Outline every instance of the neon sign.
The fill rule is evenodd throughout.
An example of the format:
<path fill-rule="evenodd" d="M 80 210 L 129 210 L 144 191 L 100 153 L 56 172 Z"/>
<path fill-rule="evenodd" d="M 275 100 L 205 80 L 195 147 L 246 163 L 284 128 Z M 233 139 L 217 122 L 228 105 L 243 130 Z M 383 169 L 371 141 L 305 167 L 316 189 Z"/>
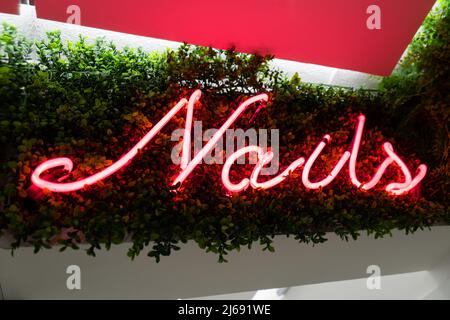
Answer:
<path fill-rule="evenodd" d="M 331 136 L 327 133 L 308 159 L 301 157 L 292 162 L 284 171 L 271 179 L 260 183 L 258 178 L 263 167 L 271 162 L 273 158 L 273 153 L 255 145 L 246 146 L 236 151 L 228 157 L 222 169 L 221 177 L 224 187 L 231 192 L 240 192 L 251 186 L 255 189 L 266 189 L 271 188 L 281 183 L 295 170 L 304 165 L 301 179 L 304 186 L 309 189 L 316 189 L 325 187 L 333 181 L 348 162 L 349 176 L 351 183 L 361 190 L 370 190 L 377 185 L 388 167 L 394 164 L 400 168 L 404 177 L 404 181 L 392 181 L 385 187 L 385 191 L 393 195 L 403 195 L 418 185 L 425 176 L 427 171 L 427 165 L 421 164 L 417 169 L 417 174 L 413 177 L 409 169 L 400 157 L 396 154 L 392 145 L 386 141 L 382 146 L 386 157 L 370 180 L 364 183 L 359 181 L 356 170 L 356 164 L 364 127 L 365 115 L 359 115 L 355 131 L 355 135 L 350 150 L 345 151 L 331 172 L 323 180 L 314 182 L 310 181 L 309 174 L 315 162 L 325 147 L 331 140 Z M 129 151 L 117 161 L 103 170 L 83 179 L 72 182 L 62 182 L 68 175 L 55 182 L 42 179 L 41 176 L 44 172 L 61 166 L 70 173 L 73 169 L 73 163 L 69 158 L 61 157 L 48 160 L 40 164 L 33 172 L 31 178 L 33 184 L 42 189 L 46 188 L 53 192 L 69 192 L 82 189 L 87 185 L 91 185 L 110 176 L 131 162 L 138 152 L 146 146 L 177 113 L 186 107 L 186 123 L 184 131 L 181 161 L 180 165 L 181 171 L 171 184 L 175 186 L 183 183 L 223 136 L 225 132 L 239 117 L 248 107 L 259 102 L 268 102 L 268 94 L 260 94 L 246 100 L 238 107 L 192 160 L 189 158 L 191 147 L 191 135 L 194 105 L 200 98 L 202 93 L 197 89 L 188 100 L 183 98 Z M 257 153 L 258 160 L 249 178 L 244 178 L 238 183 L 231 182 L 229 175 L 231 168 L 236 160 L 240 157 L 252 153 Z"/>

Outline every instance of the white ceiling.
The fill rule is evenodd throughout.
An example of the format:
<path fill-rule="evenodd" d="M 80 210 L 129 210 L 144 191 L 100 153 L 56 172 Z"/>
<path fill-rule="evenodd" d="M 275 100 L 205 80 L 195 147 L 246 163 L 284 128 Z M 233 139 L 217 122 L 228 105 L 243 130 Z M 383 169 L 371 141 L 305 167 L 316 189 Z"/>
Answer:
<path fill-rule="evenodd" d="M 346 280 L 367 278 L 366 268 L 370 265 L 379 265 L 383 276 L 431 270 L 450 255 L 450 226 L 439 226 L 407 236 L 401 231 L 394 232 L 392 237 L 377 239 L 363 235 L 356 241 L 343 242 L 335 234 L 328 234 L 329 241 L 314 247 L 310 245 L 300 244 L 290 237 L 279 236 L 275 238 L 275 253 L 263 252 L 257 244 L 250 250 L 246 249 L 228 254 L 229 263 L 219 264 L 214 254 L 206 253 L 191 242 L 183 246 L 181 250 L 164 259 L 158 264 L 144 252 L 133 262 L 125 254 L 130 245 L 126 243 L 112 247 L 111 251 L 101 250 L 95 258 L 87 256 L 84 251 L 67 250 L 61 254 L 56 248 L 34 254 L 32 248 L 20 248 L 12 258 L 8 250 L 0 250 L 0 281 L 5 299 L 114 299 L 119 298 L 142 299 L 169 299 L 201 297 L 230 293 L 255 291 L 262 289 L 291 287 Z M 74 264 L 81 267 L 82 290 L 71 290 L 66 289 L 66 267 Z M 425 281 L 430 288 L 444 283 L 450 268 L 445 264 L 441 269 L 442 276 L 433 284 L 432 280 Z M 354 281 L 353 288 L 361 283 Z"/>

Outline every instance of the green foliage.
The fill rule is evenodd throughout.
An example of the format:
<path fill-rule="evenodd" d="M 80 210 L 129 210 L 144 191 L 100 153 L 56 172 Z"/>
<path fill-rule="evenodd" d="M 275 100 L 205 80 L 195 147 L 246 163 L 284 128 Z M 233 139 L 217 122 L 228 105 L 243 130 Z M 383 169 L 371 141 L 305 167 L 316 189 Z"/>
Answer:
<path fill-rule="evenodd" d="M 383 80 L 380 90 L 387 116 L 386 121 L 396 128 L 401 138 L 415 145 L 416 152 L 420 152 L 423 161 L 434 166 L 428 177 L 429 181 L 435 181 L 436 189 L 433 195 L 436 199 L 441 198 L 448 198 L 450 187 L 450 81 L 450 0 L 440 0 L 437 7 L 426 19 L 421 30 L 409 47 L 407 55 L 392 76 Z"/>
<path fill-rule="evenodd" d="M 220 262 L 224 262 L 229 251 L 258 242 L 269 252 L 273 251 L 272 238 L 279 234 L 292 235 L 301 243 L 321 243 L 325 241 L 326 232 L 333 231 L 344 239 L 356 239 L 363 230 L 377 237 L 388 235 L 395 227 L 410 233 L 443 221 L 449 222 L 448 111 L 448 41 L 448 1 L 441 16 L 427 21 L 425 31 L 430 33 L 413 42 L 408 58 L 397 73 L 384 81 L 379 92 L 332 88 L 302 83 L 297 75 L 289 79 L 281 72 L 268 67 L 271 58 L 183 45 L 177 50 L 160 54 L 127 48 L 120 49 L 102 39 L 91 42 L 82 37 L 75 43 L 63 43 L 59 32 L 49 32 L 47 39 L 32 44 L 17 33 L 14 27 L 5 25 L 0 36 L 0 135 L 2 151 L 0 155 L 0 231 L 13 234 L 15 248 L 25 241 L 34 244 L 36 251 L 59 243 L 62 249 L 77 249 L 79 243 L 90 243 L 88 254 L 95 255 L 96 250 L 129 240 L 132 244 L 127 255 L 133 258 L 150 245 L 148 255 L 159 261 L 188 240 L 194 240 L 201 248 L 218 255 Z M 298 174 L 294 174 L 279 187 L 268 190 L 250 190 L 229 197 L 219 184 L 221 165 L 199 166 L 187 182 L 190 192 L 176 192 L 169 187 L 171 178 L 178 170 L 169 157 L 173 146 L 168 133 L 184 125 L 183 114 L 170 122 L 157 139 L 144 149 L 129 166 L 100 183 L 69 194 L 56 194 L 38 190 L 31 185 L 30 174 L 39 163 L 55 156 L 67 156 L 75 160 L 75 170 L 69 179 L 77 180 L 108 166 L 128 150 L 182 97 L 187 97 L 197 87 L 205 92 L 196 111 L 196 118 L 203 121 L 203 127 L 218 127 L 243 99 L 255 93 L 265 91 L 271 94 L 270 101 L 252 124 L 255 128 L 278 128 L 282 134 L 280 163 L 285 166 L 302 154 L 308 156 L 326 131 L 334 134 L 333 150 L 323 155 L 313 172 L 327 172 L 347 147 L 353 133 L 356 115 L 363 111 L 369 118 L 359 165 L 362 172 L 373 172 L 384 156 L 378 146 L 387 136 L 403 149 L 398 152 L 408 155 L 408 167 L 417 167 L 416 158 L 430 165 L 430 173 L 423 182 L 421 193 L 395 198 L 378 189 L 372 193 L 359 192 L 343 177 L 338 177 L 332 188 L 313 191 L 301 187 Z M 253 114 L 249 112 L 237 120 L 236 127 L 246 128 Z M 251 166 L 240 166 L 231 176 L 237 179 L 251 170 Z M 424 119 L 416 129 L 416 119 Z M 400 174 L 393 169 L 391 178 Z"/>

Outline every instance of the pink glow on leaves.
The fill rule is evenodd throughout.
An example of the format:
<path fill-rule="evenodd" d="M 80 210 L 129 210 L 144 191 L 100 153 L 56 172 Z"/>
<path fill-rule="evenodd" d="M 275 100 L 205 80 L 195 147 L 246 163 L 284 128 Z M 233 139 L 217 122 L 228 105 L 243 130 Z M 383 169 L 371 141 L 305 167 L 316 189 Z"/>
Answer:
<path fill-rule="evenodd" d="M 128 153 L 127 153 L 119 159 L 119 160 L 103 170 L 91 176 L 78 181 L 66 183 L 56 183 L 41 179 L 40 176 L 44 171 L 62 166 L 70 173 L 73 168 L 73 164 L 71 160 L 67 158 L 57 158 L 46 161 L 38 166 L 32 174 L 31 181 L 32 179 L 33 184 L 43 189 L 45 188 L 54 192 L 69 192 L 81 189 L 86 185 L 91 185 L 109 176 L 128 164 L 136 155 L 140 149 L 143 149 L 147 143 L 151 141 L 156 134 L 173 118 L 175 114 L 185 106 L 188 101 L 186 99 L 182 99 L 143 137 Z"/>
<path fill-rule="evenodd" d="M 248 99 L 240 105 L 208 142 L 197 154 L 189 163 L 186 167 L 178 176 L 173 183 L 173 186 L 184 181 L 194 169 L 202 160 L 213 148 L 219 139 L 221 139 L 226 131 L 236 120 L 242 113 L 247 107 L 257 102 L 264 101 L 268 101 L 268 94 L 261 94 L 254 97 Z"/>
<path fill-rule="evenodd" d="M 408 168 L 401 158 L 395 153 L 392 145 L 386 141 L 382 146 L 387 156 L 378 168 L 371 180 L 365 183 L 359 181 L 356 171 L 356 163 L 363 132 L 365 120 L 365 116 L 359 115 L 354 137 L 350 152 L 346 150 L 331 172 L 323 180 L 316 182 L 311 182 L 309 176 L 312 166 L 332 137 L 328 133 L 318 145 L 306 162 L 302 156 L 290 164 L 283 172 L 269 180 L 262 182 L 258 182 L 258 178 L 263 167 L 271 162 L 274 156 L 272 152 L 265 152 L 261 147 L 253 145 L 247 146 L 238 150 L 228 157 L 223 167 L 221 176 L 224 187 L 231 192 L 241 192 L 250 186 L 255 189 L 266 189 L 271 188 L 283 182 L 294 170 L 303 165 L 302 182 L 307 189 L 316 189 L 325 187 L 331 183 L 341 171 L 349 160 L 349 178 L 354 185 L 363 190 L 369 190 L 376 186 L 389 166 L 394 163 L 401 168 L 404 178 L 403 182 L 390 182 L 385 188 L 386 192 L 395 195 L 400 195 L 409 191 L 419 184 L 426 174 L 427 170 L 426 165 L 422 164 L 417 168 L 418 174 L 413 178 Z M 199 100 L 202 94 L 200 90 L 196 90 L 191 96 L 189 100 L 183 98 L 127 153 L 114 163 L 101 171 L 86 178 L 72 182 L 61 182 L 66 176 L 54 182 L 45 180 L 40 177 L 44 172 L 61 166 L 70 173 L 73 169 L 73 162 L 68 158 L 62 157 L 48 160 L 39 165 L 32 174 L 31 179 L 33 184 L 42 189 L 47 189 L 53 192 L 69 192 L 79 190 L 87 185 L 91 185 L 113 174 L 130 163 L 139 151 L 144 148 L 179 111 L 187 105 L 186 121 L 182 149 L 182 157 L 180 166 L 182 170 L 174 180 L 173 185 L 182 184 L 207 154 L 211 151 L 227 130 L 248 107 L 255 103 L 268 101 L 268 94 L 261 94 L 248 99 L 239 106 L 200 151 L 190 161 L 191 141 L 191 135 L 194 107 L 195 102 Z M 238 158 L 252 152 L 258 153 L 258 161 L 253 170 L 250 178 L 244 178 L 238 183 L 231 183 L 229 176 L 231 167 Z"/>
<path fill-rule="evenodd" d="M 321 187 L 325 187 L 334 180 L 334 179 L 339 173 L 347 161 L 350 157 L 350 152 L 346 151 L 338 162 L 335 167 L 329 175 L 324 179 L 318 182 L 312 183 L 309 179 L 309 174 L 311 169 L 314 162 L 320 154 L 325 146 L 332 138 L 328 135 L 324 135 L 324 141 L 320 142 L 316 149 L 315 149 L 305 165 L 305 167 L 302 173 L 302 181 L 305 187 L 311 189 L 317 189 Z"/>

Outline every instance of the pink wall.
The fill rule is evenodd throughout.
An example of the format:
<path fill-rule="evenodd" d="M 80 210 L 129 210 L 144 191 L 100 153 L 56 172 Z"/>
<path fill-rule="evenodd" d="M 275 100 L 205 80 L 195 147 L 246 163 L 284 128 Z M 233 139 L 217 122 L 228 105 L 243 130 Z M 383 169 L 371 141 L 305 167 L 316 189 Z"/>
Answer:
<path fill-rule="evenodd" d="M 144 0 L 113 1 L 109 0 L 36 0 L 38 17 L 51 20 L 66 21 L 71 14 L 66 12 L 69 5 L 76 5 L 80 7 L 82 25 L 122 32 L 226 49 L 234 45 L 238 51 L 253 53 L 271 53 L 279 58 L 323 65 L 381 75 L 389 75 L 435 1 L 431 0 L 347 0 L 343 1 L 329 0 L 229 0 L 223 1 L 201 0 Z M 365 23 L 370 15 L 366 12 L 368 7 L 375 4 L 381 8 L 381 29 L 369 30 Z"/>
<path fill-rule="evenodd" d="M 0 3 L 0 12 L 3 13 L 14 14 L 18 14 L 19 12 L 19 0 L 1 0 Z"/>

